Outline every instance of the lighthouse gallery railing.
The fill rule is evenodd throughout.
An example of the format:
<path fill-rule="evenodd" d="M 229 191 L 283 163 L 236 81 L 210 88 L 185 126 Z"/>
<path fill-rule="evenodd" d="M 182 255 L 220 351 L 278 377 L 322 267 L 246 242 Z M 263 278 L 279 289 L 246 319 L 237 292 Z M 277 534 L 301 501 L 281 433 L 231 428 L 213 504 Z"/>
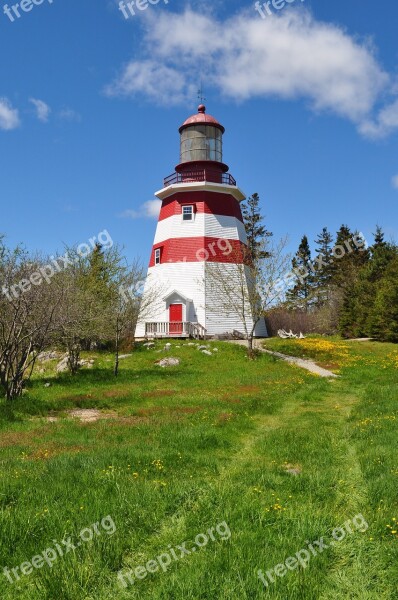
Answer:
<path fill-rule="evenodd" d="M 180 173 L 176 172 L 172 174 L 164 179 L 164 187 L 179 183 L 200 182 L 206 181 L 210 182 L 223 184 L 227 185 L 236 186 L 236 180 L 228 173 L 221 173 L 219 171 L 208 169 L 195 169 L 193 170 L 185 171 Z"/>

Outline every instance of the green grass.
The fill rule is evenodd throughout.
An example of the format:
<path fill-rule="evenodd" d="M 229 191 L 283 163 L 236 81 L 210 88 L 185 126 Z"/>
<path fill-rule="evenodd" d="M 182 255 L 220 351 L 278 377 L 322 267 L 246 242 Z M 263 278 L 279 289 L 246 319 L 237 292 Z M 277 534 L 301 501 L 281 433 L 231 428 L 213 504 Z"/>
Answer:
<path fill-rule="evenodd" d="M 120 378 L 112 377 L 110 354 L 90 354 L 95 360 L 94 369 L 81 371 L 75 378 L 54 373 L 54 363 L 45 363 L 45 373 L 36 373 L 25 395 L 15 403 L 12 415 L 2 406 L 0 425 L 0 597 L 4 600 L 96 600 L 137 598 L 195 600 L 270 598 L 274 600 L 395 599 L 398 580 L 398 535 L 391 533 L 398 514 L 397 420 L 398 409 L 398 349 L 391 344 L 351 343 L 346 351 L 317 348 L 307 349 L 305 355 L 323 364 L 328 363 L 341 374 L 338 380 L 324 380 L 265 354 L 249 362 L 242 347 L 220 342 L 210 344 L 220 350 L 210 358 L 183 342 L 172 342 L 171 355 L 181 358 L 180 366 L 163 370 L 153 364 L 164 354 L 140 348 L 129 358 L 121 361 Z M 321 537 L 330 541 L 332 530 L 361 512 L 370 527 L 346 535 L 345 539 L 312 558 L 307 567 L 289 571 L 266 589 L 257 577 L 257 569 L 268 570 Z M 117 528 L 112 536 L 103 531 L 65 556 L 11 584 L 2 573 L 2 567 L 14 568 L 69 536 L 77 543 L 79 532 L 109 515 Z M 217 535 L 200 549 L 124 589 L 117 583 L 119 569 L 133 569 L 188 540 L 191 548 L 195 537 L 224 521 L 232 534 L 224 539 Z M 71 418 L 68 411 L 78 408 L 97 408 L 106 418 L 87 424 Z M 298 344 L 283 341 L 283 351 L 294 354 Z M 268 340 L 267 347 L 282 350 L 280 340 Z"/>

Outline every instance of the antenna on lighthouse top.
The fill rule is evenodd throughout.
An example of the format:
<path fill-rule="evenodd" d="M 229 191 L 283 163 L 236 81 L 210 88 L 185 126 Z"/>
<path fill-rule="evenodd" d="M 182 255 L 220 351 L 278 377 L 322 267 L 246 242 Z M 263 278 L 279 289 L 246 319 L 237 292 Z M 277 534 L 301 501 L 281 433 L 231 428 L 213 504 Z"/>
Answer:
<path fill-rule="evenodd" d="M 200 84 L 200 88 L 198 90 L 198 100 L 199 100 L 202 105 L 206 99 L 203 92 L 203 85 L 201 80 Z"/>

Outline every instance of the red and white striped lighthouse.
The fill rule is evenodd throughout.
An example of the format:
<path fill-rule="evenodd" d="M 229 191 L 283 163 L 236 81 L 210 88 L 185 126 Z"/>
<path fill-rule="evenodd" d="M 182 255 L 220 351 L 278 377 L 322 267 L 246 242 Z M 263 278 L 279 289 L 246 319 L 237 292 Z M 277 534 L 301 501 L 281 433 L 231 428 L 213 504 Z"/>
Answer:
<path fill-rule="evenodd" d="M 179 129 L 180 135 L 180 161 L 174 173 L 164 180 L 164 187 L 155 194 L 162 202 L 143 296 L 158 290 L 160 296 L 154 304 L 149 318 L 147 314 L 137 325 L 136 337 L 157 336 L 216 335 L 236 330 L 243 333 L 245 328 L 239 315 L 221 310 L 214 290 L 209 298 L 209 287 L 206 283 L 209 265 L 222 262 L 227 274 L 242 265 L 244 252 L 247 241 L 240 205 L 245 196 L 237 186 L 235 180 L 229 172 L 229 167 L 223 163 L 223 136 L 225 129 L 215 118 L 207 114 L 205 106 L 201 103 L 197 113 L 186 120 Z M 266 336 L 266 330 L 263 319 L 256 328 L 256 336 Z M 250 314 L 245 319 L 252 320 Z M 253 325 L 249 321 L 248 330 Z"/>

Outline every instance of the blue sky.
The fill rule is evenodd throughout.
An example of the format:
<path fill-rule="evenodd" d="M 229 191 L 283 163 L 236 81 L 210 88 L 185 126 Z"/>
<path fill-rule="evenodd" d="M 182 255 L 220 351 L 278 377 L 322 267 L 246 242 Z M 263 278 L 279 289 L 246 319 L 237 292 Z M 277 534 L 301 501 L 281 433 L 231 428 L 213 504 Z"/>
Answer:
<path fill-rule="evenodd" d="M 51 253 L 67 244 L 84 242 L 106 228 L 115 242 L 124 245 L 127 256 L 147 262 L 157 221 L 145 214 L 153 195 L 178 162 L 178 125 L 197 109 L 196 91 L 202 77 L 209 111 L 225 125 L 224 158 L 245 193 L 259 192 L 268 227 L 278 238 L 288 233 L 293 251 L 305 232 L 312 240 L 324 225 L 335 231 L 343 222 L 362 231 L 369 239 L 378 222 L 389 236 L 398 237 L 398 174 L 398 61 L 396 29 L 398 6 L 395 0 L 387 0 L 381 4 L 359 0 L 296 0 L 263 20 L 251 2 L 185 2 L 178 0 L 160 1 L 126 20 L 114 0 L 48 0 L 12 21 L 2 12 L 5 2 L 1 0 L 0 21 L 0 155 L 1 159 L 0 198 L 1 213 L 0 228 L 10 242 Z"/>

